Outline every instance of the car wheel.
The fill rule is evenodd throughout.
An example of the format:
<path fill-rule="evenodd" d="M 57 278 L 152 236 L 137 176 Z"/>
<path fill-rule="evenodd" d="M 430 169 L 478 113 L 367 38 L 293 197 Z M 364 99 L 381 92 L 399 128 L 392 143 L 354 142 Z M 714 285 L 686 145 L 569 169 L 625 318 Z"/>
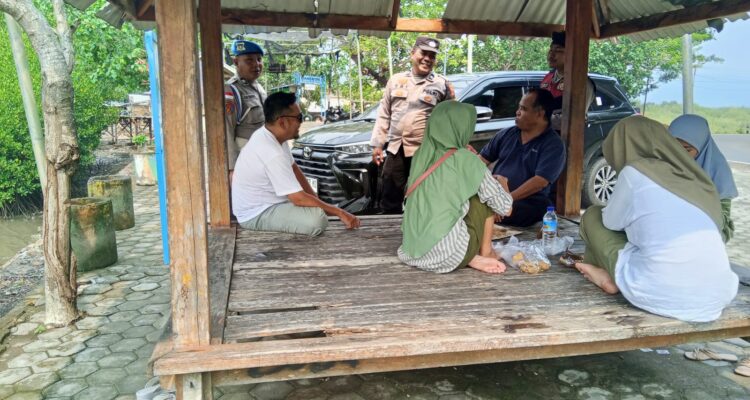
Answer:
<path fill-rule="evenodd" d="M 617 172 L 608 164 L 602 156 L 594 159 L 585 175 L 583 191 L 583 199 L 585 205 L 594 205 L 605 206 L 610 198 L 617 180 Z"/>

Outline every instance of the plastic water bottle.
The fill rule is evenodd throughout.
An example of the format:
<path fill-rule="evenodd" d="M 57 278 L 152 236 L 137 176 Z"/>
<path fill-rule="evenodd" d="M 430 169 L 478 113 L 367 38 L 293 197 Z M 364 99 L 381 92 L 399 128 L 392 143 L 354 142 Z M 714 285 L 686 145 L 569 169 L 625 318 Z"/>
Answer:
<path fill-rule="evenodd" d="M 547 211 L 543 217 L 542 226 L 542 242 L 546 252 L 547 249 L 552 243 L 557 236 L 558 220 L 555 210 L 555 206 L 548 206 Z"/>

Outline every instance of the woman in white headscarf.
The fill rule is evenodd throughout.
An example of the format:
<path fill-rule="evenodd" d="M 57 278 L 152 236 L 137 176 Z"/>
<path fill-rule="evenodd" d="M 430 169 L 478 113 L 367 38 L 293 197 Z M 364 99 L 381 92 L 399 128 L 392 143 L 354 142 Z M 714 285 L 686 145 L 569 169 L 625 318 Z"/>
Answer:
<path fill-rule="evenodd" d="M 721 232 L 724 242 L 728 242 L 733 235 L 734 225 L 731 219 L 731 200 L 737 197 L 738 193 L 730 167 L 725 158 L 712 138 L 707 120 L 697 115 L 686 114 L 676 118 L 669 126 L 669 131 L 682 145 L 685 149 L 696 161 L 711 179 L 716 187 L 719 195 L 724 221 L 724 227 Z"/>

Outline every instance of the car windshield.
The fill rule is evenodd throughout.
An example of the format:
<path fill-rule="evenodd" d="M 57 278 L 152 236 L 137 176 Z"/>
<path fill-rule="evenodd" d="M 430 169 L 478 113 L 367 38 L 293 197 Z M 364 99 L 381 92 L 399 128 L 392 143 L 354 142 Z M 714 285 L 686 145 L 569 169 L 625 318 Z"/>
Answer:
<path fill-rule="evenodd" d="M 379 103 L 378 101 L 378 103 L 365 110 L 362 114 L 355 117 L 354 120 L 366 120 L 375 121 L 377 118 Z"/>

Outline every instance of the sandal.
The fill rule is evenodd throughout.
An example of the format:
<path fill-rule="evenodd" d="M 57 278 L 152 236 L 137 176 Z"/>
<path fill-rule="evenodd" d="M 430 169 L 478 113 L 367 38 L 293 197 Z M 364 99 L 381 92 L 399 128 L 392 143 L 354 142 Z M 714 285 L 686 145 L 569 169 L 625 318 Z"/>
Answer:
<path fill-rule="evenodd" d="M 700 361 L 710 360 L 734 362 L 738 360 L 738 357 L 734 355 L 725 353 L 718 353 L 707 348 L 699 348 L 693 351 L 684 353 L 685 357 L 691 360 Z M 750 370 L 750 365 L 748 367 Z"/>
<path fill-rule="evenodd" d="M 745 358 L 745 359 L 738 363 L 737 367 L 734 371 L 736 374 L 747 377 L 750 377 L 750 358 Z"/>

